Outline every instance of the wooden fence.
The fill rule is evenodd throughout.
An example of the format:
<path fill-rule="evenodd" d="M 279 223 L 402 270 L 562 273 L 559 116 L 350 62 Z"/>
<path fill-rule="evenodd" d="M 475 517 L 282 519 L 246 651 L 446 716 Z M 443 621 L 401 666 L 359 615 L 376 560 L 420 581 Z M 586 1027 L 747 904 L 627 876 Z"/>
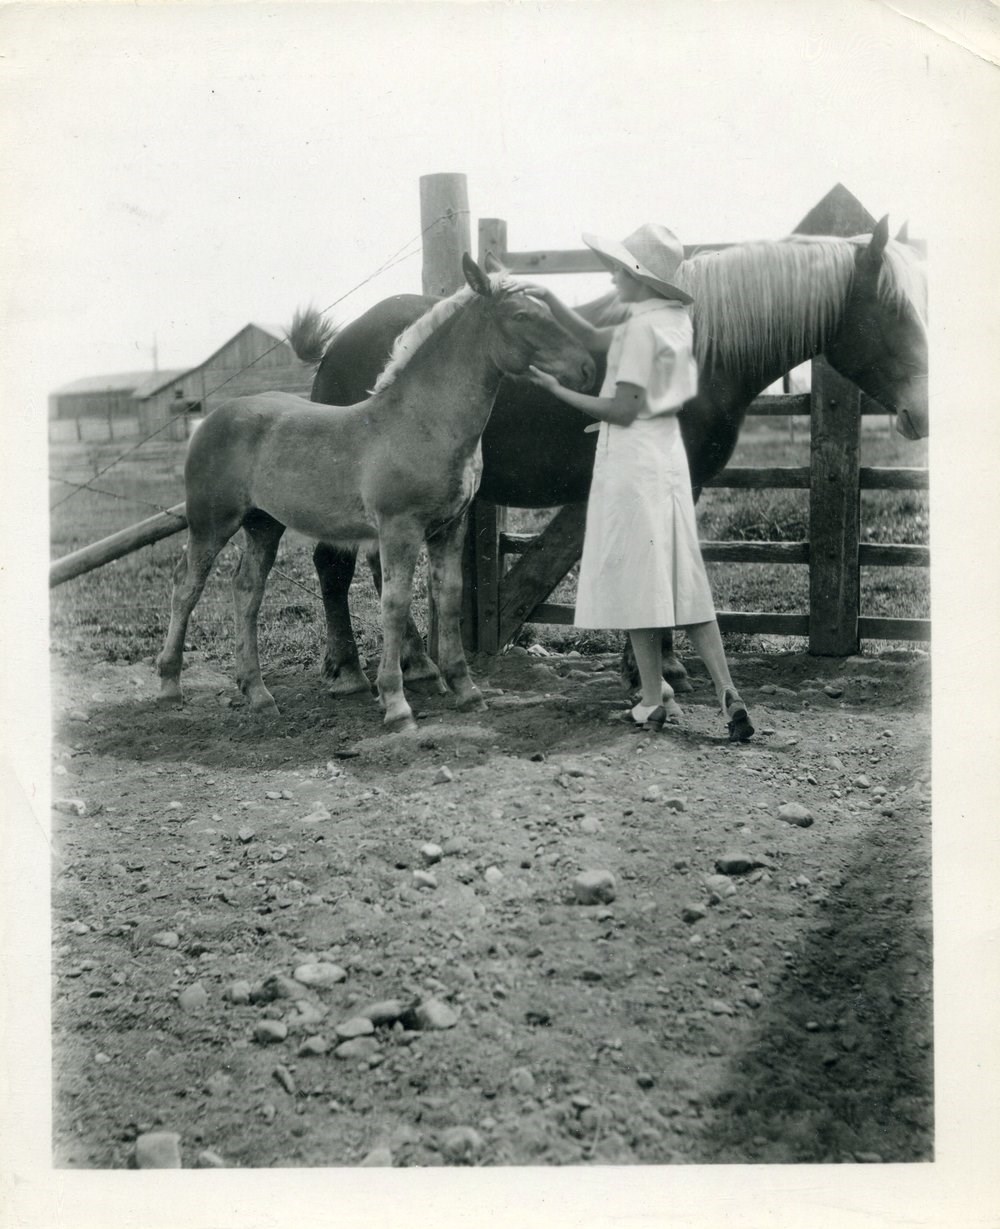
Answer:
<path fill-rule="evenodd" d="M 847 655 L 859 651 L 861 639 L 929 640 L 930 620 L 865 616 L 860 614 L 861 566 L 930 566 L 928 547 L 860 542 L 860 491 L 865 490 L 927 490 L 926 468 L 860 467 L 861 415 L 886 413 L 820 358 L 813 363 L 810 394 L 759 397 L 750 407 L 750 415 L 810 415 L 810 464 L 802 467 L 729 467 L 706 485 L 742 489 L 808 489 L 810 540 L 797 542 L 704 542 L 703 555 L 708 562 L 801 564 L 810 567 L 809 610 L 799 613 L 722 611 L 718 620 L 723 631 L 808 637 L 810 654 Z M 506 510 L 477 498 L 471 510 L 466 556 L 466 594 L 463 625 L 467 648 L 495 654 L 527 623 L 571 624 L 573 609 L 546 600 L 581 555 L 586 505 L 565 505 L 538 536 L 506 533 Z M 470 247 L 464 176 L 426 176 L 421 181 L 422 214 L 427 227 L 424 240 L 424 293 L 449 293 L 460 285 L 459 254 Z M 506 221 L 482 218 L 478 233 L 478 257 L 481 265 L 491 256 L 514 274 L 531 276 L 605 271 L 595 255 L 587 249 L 552 251 L 513 251 L 508 248 Z M 874 219 L 846 189 L 837 184 L 795 229 L 800 233 L 852 235 L 872 230 Z M 722 249 L 727 244 L 700 244 L 697 250 Z"/>

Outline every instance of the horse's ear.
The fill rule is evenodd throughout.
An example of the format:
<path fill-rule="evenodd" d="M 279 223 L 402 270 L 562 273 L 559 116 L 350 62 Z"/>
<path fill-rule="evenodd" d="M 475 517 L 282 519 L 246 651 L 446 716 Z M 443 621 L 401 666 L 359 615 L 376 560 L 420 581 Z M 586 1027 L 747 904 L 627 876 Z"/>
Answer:
<path fill-rule="evenodd" d="M 502 264 L 492 251 L 487 251 L 484 261 L 485 270 L 489 274 L 506 272 Z"/>
<path fill-rule="evenodd" d="M 881 263 L 883 253 L 889 238 L 889 218 L 887 214 L 875 225 L 870 242 L 866 250 L 866 255 L 870 264 L 877 265 Z"/>
<path fill-rule="evenodd" d="M 463 272 L 469 285 L 477 294 L 489 297 L 492 293 L 492 288 L 488 277 L 467 252 L 463 253 L 462 264 Z"/>
<path fill-rule="evenodd" d="M 896 236 L 896 241 L 900 243 L 907 244 L 909 243 L 908 230 L 908 221 L 904 221 L 899 231 Z"/>

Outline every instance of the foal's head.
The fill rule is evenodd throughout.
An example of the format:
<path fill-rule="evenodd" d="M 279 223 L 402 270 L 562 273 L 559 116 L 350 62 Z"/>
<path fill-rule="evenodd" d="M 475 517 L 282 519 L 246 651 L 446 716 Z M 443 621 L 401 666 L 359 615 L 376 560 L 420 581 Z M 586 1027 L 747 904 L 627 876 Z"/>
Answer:
<path fill-rule="evenodd" d="M 557 378 L 564 385 L 577 390 L 589 389 L 593 383 L 596 371 L 593 360 L 581 344 L 556 322 L 548 307 L 500 275 L 489 276 L 465 253 L 462 264 L 465 277 L 489 323 L 487 346 L 492 363 L 506 376 L 524 375 L 530 366 L 535 366 Z"/>

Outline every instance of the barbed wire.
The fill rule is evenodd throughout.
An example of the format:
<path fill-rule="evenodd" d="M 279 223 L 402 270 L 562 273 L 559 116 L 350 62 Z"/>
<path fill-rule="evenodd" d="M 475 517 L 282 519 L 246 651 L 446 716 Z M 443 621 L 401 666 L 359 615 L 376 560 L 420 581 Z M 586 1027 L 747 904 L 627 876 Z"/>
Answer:
<path fill-rule="evenodd" d="M 372 272 L 321 310 L 321 315 L 330 311 L 377 277 L 416 255 L 419 250 L 406 251 L 416 243 L 420 242 L 427 233 L 442 221 L 449 221 L 470 211 L 449 209 L 429 223 L 387 258 Z M 185 418 L 184 414 L 170 415 L 159 427 L 144 436 L 95 473 L 92 480 L 85 483 L 76 483 L 63 479 L 57 479 L 74 488 L 50 505 L 50 513 L 84 489 L 113 496 L 114 492 L 101 492 L 91 484 L 181 418 Z M 267 349 L 202 395 L 204 399 L 209 398 L 286 343 L 287 337 Z M 157 507 L 160 512 L 169 510 L 147 502 L 146 506 Z"/>

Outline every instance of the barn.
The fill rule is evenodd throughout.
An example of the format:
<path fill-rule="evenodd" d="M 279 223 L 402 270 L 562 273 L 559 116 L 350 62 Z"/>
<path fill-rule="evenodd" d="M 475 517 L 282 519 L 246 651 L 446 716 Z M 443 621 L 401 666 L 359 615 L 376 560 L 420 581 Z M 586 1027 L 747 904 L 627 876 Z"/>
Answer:
<path fill-rule="evenodd" d="M 140 435 L 144 437 L 156 433 L 159 439 L 184 439 L 189 432 L 191 416 L 206 413 L 222 402 L 233 397 L 262 391 L 279 390 L 309 396 L 315 367 L 297 359 L 281 327 L 250 322 L 198 366 L 179 372 L 164 372 L 143 381 L 133 392 L 133 404 L 138 410 Z"/>
<path fill-rule="evenodd" d="M 156 373 L 147 371 L 106 374 L 82 378 L 60 387 L 48 396 L 49 420 L 72 420 L 85 417 L 106 419 L 131 418 L 136 412 L 134 398 L 136 391 L 154 379 L 161 380 L 183 374 L 177 371 Z"/>

